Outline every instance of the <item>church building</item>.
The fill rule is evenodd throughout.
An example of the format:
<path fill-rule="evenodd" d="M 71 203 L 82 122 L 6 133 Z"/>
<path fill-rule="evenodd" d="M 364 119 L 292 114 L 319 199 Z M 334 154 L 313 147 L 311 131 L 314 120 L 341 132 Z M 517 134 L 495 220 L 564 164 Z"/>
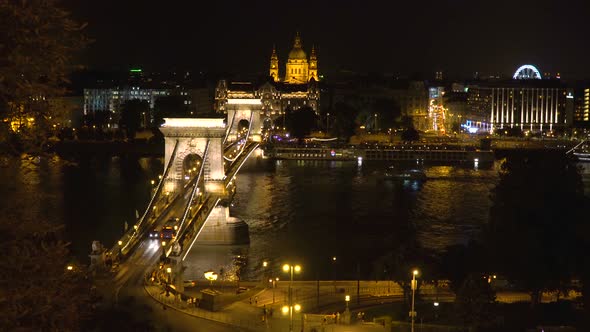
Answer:
<path fill-rule="evenodd" d="M 276 123 L 277 118 L 282 117 L 288 109 L 295 111 L 303 107 L 310 107 L 317 113 L 319 109 L 320 93 L 319 86 L 318 61 L 315 49 L 312 46 L 309 58 L 304 50 L 300 35 L 297 33 L 291 50 L 288 56 L 285 66 L 285 73 L 281 77 L 279 59 L 275 46 L 273 47 L 270 59 L 269 80 L 259 86 L 253 82 L 229 82 L 225 80 L 220 80 L 217 85 L 215 95 L 216 112 L 227 113 L 226 107 L 229 99 L 235 101 L 245 99 L 260 99 L 266 119 Z"/>
<path fill-rule="evenodd" d="M 317 55 L 316 57 L 315 47 L 312 47 L 310 56 L 308 60 L 306 52 L 303 49 L 301 39 L 299 33 L 297 33 L 295 39 L 293 47 L 288 56 L 284 78 L 282 82 L 290 84 L 305 84 L 312 80 L 319 81 L 318 76 Z M 279 61 L 275 48 L 273 47 L 270 64 L 270 75 L 273 79 L 276 82 L 280 81 L 279 68 Z"/>

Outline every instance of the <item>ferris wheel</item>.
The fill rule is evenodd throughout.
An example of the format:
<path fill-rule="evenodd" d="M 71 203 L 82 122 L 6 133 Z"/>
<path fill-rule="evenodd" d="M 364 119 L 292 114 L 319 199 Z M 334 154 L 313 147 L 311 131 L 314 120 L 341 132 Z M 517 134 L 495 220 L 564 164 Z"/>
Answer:
<path fill-rule="evenodd" d="M 532 65 L 523 65 L 517 69 L 513 77 L 513 79 L 540 79 L 542 78 L 540 73 L 537 68 Z"/>

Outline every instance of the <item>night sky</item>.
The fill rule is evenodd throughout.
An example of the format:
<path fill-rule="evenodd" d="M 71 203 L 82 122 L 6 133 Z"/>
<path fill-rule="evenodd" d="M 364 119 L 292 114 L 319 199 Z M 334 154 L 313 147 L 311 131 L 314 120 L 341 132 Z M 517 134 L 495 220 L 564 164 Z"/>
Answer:
<path fill-rule="evenodd" d="M 203 71 L 251 74 L 267 74 L 272 45 L 276 45 L 282 71 L 296 31 L 300 31 L 304 47 L 308 53 L 314 43 L 318 52 L 320 74 L 330 74 L 342 69 L 360 72 L 377 72 L 407 75 L 443 70 L 447 77 L 471 77 L 473 73 L 511 75 L 520 64 L 532 63 L 543 72 L 560 72 L 564 79 L 590 78 L 590 42 L 590 6 L 587 1 L 547 0 L 478 1 L 474 0 L 358 1 L 164 1 L 112 0 L 86 1 L 68 0 L 63 3 L 77 19 L 88 23 L 87 32 L 95 42 L 86 52 L 81 61 L 94 68 L 125 68 L 136 66 L 154 70 L 181 68 Z"/>

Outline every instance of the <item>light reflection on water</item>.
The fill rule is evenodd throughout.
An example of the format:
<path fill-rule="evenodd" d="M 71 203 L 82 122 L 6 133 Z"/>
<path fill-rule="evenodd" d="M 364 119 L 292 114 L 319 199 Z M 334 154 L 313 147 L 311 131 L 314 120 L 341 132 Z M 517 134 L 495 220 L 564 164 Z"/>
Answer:
<path fill-rule="evenodd" d="M 286 261 L 303 264 L 303 279 L 328 279 L 335 273 L 342 278 L 356 278 L 356 267 L 358 262 L 362 277 L 370 277 L 374 260 L 388 251 L 395 251 L 400 244 L 415 239 L 423 247 L 436 252 L 451 244 L 465 242 L 477 235 L 482 226 L 487 222 L 490 203 L 489 195 L 497 180 L 497 163 L 490 167 L 422 165 L 429 179 L 423 185 L 415 182 L 397 183 L 383 179 L 379 174 L 387 165 L 383 163 L 367 162 L 286 161 L 276 162 L 253 160 L 243 168 L 237 178 L 238 189 L 231 213 L 247 222 L 250 228 L 250 246 L 196 246 L 187 261 L 186 279 L 202 279 L 202 272 L 211 269 L 218 272 L 223 268 L 226 279 L 236 278 L 235 256 L 246 256 L 242 279 L 261 278 L 263 260 L 271 263 L 267 273 L 281 277 L 280 266 Z M 41 218 L 66 225 L 65 235 L 72 242 L 71 249 L 85 263 L 92 240 L 99 240 L 110 246 L 123 231 L 124 221 L 133 222 L 136 208 L 140 211 L 147 203 L 151 187 L 150 182 L 163 168 L 161 158 L 143 158 L 137 159 L 98 157 L 71 162 L 58 158 L 24 156 L 16 159 L 0 159 L 0 178 L 1 184 L 0 217 L 33 220 Z M 590 190 L 590 166 L 584 164 L 583 175 L 586 192 Z M 333 256 L 339 257 L 335 264 L 330 260 Z"/>
<path fill-rule="evenodd" d="M 497 179 L 495 167 L 427 166 L 423 166 L 429 180 L 422 184 L 415 181 L 399 183 L 383 179 L 380 173 L 387 164 L 364 162 L 360 165 L 355 162 L 303 161 L 281 161 L 277 162 L 251 162 L 237 177 L 238 190 L 230 213 L 248 222 L 251 241 L 248 252 L 248 265 L 244 274 L 246 278 L 261 278 L 261 261 L 270 261 L 272 274 L 279 274 L 283 262 L 297 262 L 306 267 L 303 278 L 329 278 L 334 268 L 342 278 L 355 278 L 357 261 L 361 266 L 362 274 L 368 277 L 374 260 L 389 250 L 394 250 L 404 238 L 414 236 L 424 248 L 439 251 L 449 244 L 463 242 L 476 235 L 482 224 L 486 222 L 490 205 L 489 192 Z M 333 255 L 339 257 L 336 266 L 329 261 Z M 220 252 L 226 252 L 226 262 L 231 255 L 226 249 L 218 248 Z M 416 229 L 415 235 L 407 229 Z"/>

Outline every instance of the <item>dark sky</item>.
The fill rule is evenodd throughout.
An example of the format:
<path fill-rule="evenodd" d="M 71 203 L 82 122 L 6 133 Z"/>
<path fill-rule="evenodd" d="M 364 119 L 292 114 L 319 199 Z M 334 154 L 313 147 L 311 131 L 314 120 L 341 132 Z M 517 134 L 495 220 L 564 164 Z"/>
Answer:
<path fill-rule="evenodd" d="M 226 0 L 210 1 L 68 0 L 64 3 L 77 19 L 88 23 L 87 33 L 96 40 L 86 53 L 85 59 L 90 66 L 103 68 L 141 66 L 147 69 L 185 68 L 207 71 L 245 73 L 267 73 L 272 45 L 276 44 L 282 71 L 296 31 L 300 31 L 304 47 L 308 53 L 313 43 L 318 51 L 320 74 L 345 69 L 362 72 L 381 72 L 408 75 L 416 72 L 429 73 L 442 69 L 447 75 L 471 77 L 474 71 L 510 75 L 521 64 L 532 63 L 543 72 L 561 72 L 563 78 L 590 78 L 590 6 L 587 1 L 543 0 L 480 1 L 476 0 L 346 1 L 294 1 L 278 0 L 270 1 Z"/>

